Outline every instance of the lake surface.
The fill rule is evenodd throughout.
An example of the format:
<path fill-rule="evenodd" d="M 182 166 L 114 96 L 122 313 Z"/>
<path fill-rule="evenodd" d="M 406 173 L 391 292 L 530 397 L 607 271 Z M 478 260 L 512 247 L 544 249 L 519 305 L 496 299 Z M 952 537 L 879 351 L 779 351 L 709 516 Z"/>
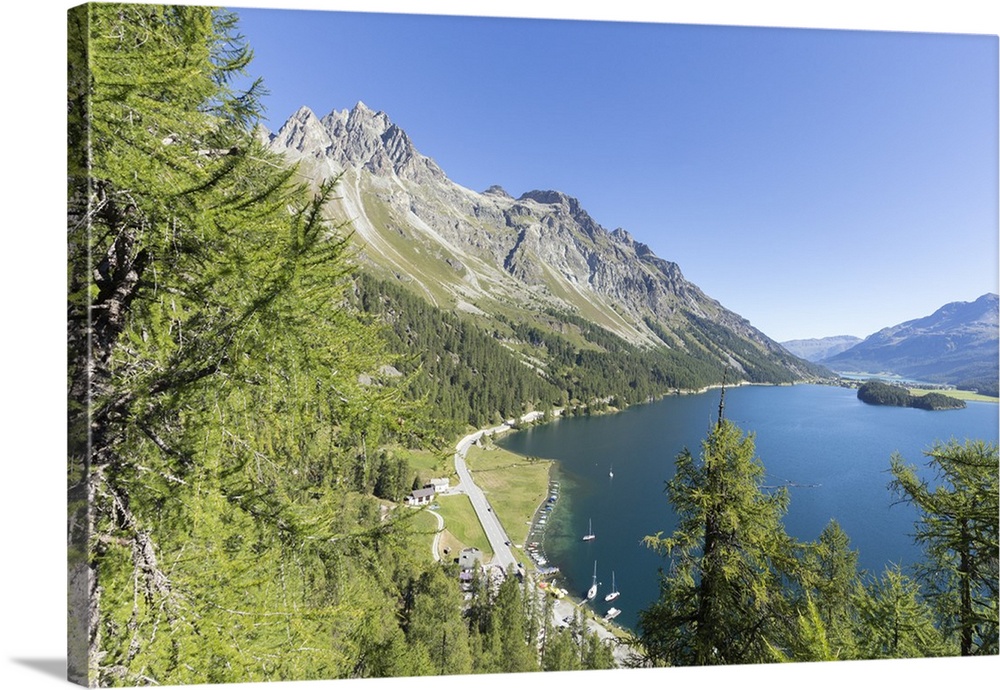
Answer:
<path fill-rule="evenodd" d="M 912 537 L 916 511 L 908 505 L 896 504 L 888 489 L 890 455 L 898 451 L 908 463 L 924 469 L 924 452 L 936 441 L 976 439 L 998 442 L 998 406 L 994 403 L 971 403 L 963 410 L 935 411 L 866 405 L 858 400 L 854 389 L 814 385 L 791 386 L 749 386 L 726 390 L 725 416 L 756 437 L 756 451 L 766 470 L 765 485 L 776 486 L 790 484 L 790 507 L 784 521 L 787 533 L 802 541 L 814 541 L 831 519 L 836 519 L 859 554 L 859 568 L 880 574 L 887 563 L 912 564 L 922 556 Z M 695 395 L 673 396 L 612 415 L 568 418 L 508 435 L 498 444 L 517 453 L 558 460 L 553 478 L 560 483 L 559 497 L 540 540 L 550 564 L 560 567 L 559 583 L 580 598 L 592 583 L 595 560 L 600 587 L 593 606 L 602 616 L 611 605 L 603 597 L 611 591 L 612 571 L 620 596 L 612 605 L 622 610 L 618 623 L 634 630 L 638 613 L 658 596 L 658 570 L 665 562 L 642 544 L 643 537 L 661 532 L 667 537 L 677 525 L 663 490 L 674 473 L 674 458 L 686 447 L 698 456 L 701 442 L 718 416 L 719 391 Z M 595 540 L 583 542 L 591 519 Z"/>

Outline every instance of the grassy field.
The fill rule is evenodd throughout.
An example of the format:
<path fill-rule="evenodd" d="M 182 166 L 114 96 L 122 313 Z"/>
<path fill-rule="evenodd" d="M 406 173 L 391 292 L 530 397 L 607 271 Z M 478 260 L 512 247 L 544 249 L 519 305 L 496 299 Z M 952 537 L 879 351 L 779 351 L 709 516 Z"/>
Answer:
<path fill-rule="evenodd" d="M 414 532 L 414 549 L 421 561 L 425 559 L 429 562 L 433 560 L 433 554 L 430 547 L 438 528 L 437 518 L 433 514 L 426 510 L 417 510 L 407 507 L 401 507 L 400 510 L 414 510 L 413 521 L 411 524 Z"/>
<path fill-rule="evenodd" d="M 437 496 L 436 501 L 439 507 L 436 511 L 445 519 L 445 534 L 442 538 L 442 548 L 448 548 L 451 556 L 457 557 L 458 552 L 464 547 L 474 547 L 480 549 L 487 560 L 492 557 L 492 550 L 476 514 L 468 497 L 464 494 Z"/>
<path fill-rule="evenodd" d="M 405 449 L 397 446 L 390 449 L 395 456 L 406 458 L 412 472 L 418 474 L 423 482 L 428 482 L 433 478 L 448 478 L 453 486 L 457 481 L 457 476 L 454 469 L 453 452 L 437 452 L 422 450 Z"/>
<path fill-rule="evenodd" d="M 513 544 L 523 544 L 527 536 L 530 521 L 536 510 L 548 495 L 549 470 L 552 461 L 532 460 L 489 444 L 485 449 L 473 445 L 467 456 L 467 463 L 476 483 L 485 493 Z"/>
<path fill-rule="evenodd" d="M 954 390 L 950 389 L 946 390 L 933 390 L 912 388 L 908 390 L 912 396 L 921 396 L 931 392 L 937 392 L 955 398 L 967 401 L 972 401 L 991 402 L 995 403 L 1000 402 L 999 398 L 981 395 L 972 391 Z"/>

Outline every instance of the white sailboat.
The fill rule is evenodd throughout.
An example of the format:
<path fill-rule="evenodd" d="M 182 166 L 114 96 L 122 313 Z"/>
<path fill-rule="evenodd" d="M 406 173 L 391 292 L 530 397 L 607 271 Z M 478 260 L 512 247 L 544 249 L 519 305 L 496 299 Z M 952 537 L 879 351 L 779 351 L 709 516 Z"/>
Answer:
<path fill-rule="evenodd" d="M 596 574 L 597 564 L 595 559 L 594 568 L 593 583 L 589 589 L 587 595 L 587 600 L 591 600 L 595 598 L 597 591 L 598 583 L 597 585 Z"/>
<path fill-rule="evenodd" d="M 613 470 L 613 465 L 609 470 L 609 478 L 613 478 L 614 477 Z"/>
<path fill-rule="evenodd" d="M 621 593 L 616 589 L 614 576 L 614 572 L 613 570 L 612 581 L 612 591 L 605 596 L 605 601 L 611 601 L 617 598 Z"/>
<path fill-rule="evenodd" d="M 589 526 L 589 530 L 587 534 L 583 536 L 582 541 L 590 541 L 596 539 L 592 529 L 592 522 L 590 519 L 588 522 Z"/>

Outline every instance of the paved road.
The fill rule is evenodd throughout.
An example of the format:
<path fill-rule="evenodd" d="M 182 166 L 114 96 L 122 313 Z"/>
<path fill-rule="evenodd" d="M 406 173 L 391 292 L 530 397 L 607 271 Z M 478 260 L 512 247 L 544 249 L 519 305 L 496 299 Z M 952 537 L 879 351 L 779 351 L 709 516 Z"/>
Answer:
<path fill-rule="evenodd" d="M 442 533 L 444 529 L 444 520 L 442 516 L 433 510 L 427 510 L 436 517 L 438 527 L 431 546 L 433 557 L 435 561 L 440 561 L 440 549 L 439 547 Z"/>
<path fill-rule="evenodd" d="M 460 481 L 454 490 L 468 495 L 490 543 L 494 556 L 492 563 L 500 565 L 506 570 L 509 565 L 517 562 L 506 543 L 509 539 L 495 514 L 491 509 L 483 492 L 475 483 L 464 459 L 470 447 L 484 435 L 491 435 L 513 428 L 513 420 L 492 428 L 480 430 L 466 436 L 457 444 L 454 458 L 456 471 Z M 614 654 L 619 666 L 623 666 L 626 658 L 631 650 L 618 642 L 614 634 L 601 622 L 588 617 L 585 624 L 589 630 L 598 634 L 601 639 L 613 643 Z M 575 608 L 585 603 L 567 599 L 557 601 L 553 609 L 553 622 L 558 626 L 566 617 L 575 615 Z M 531 412 L 521 418 L 521 422 L 531 422 L 542 416 L 542 412 Z"/>
<path fill-rule="evenodd" d="M 475 483 L 468 469 L 465 458 L 470 447 L 484 435 L 492 435 L 513 428 L 513 419 L 493 428 L 483 429 L 466 436 L 458 442 L 454 458 L 455 468 L 459 478 L 458 490 L 468 495 L 489 542 L 494 555 L 492 562 L 506 569 L 517 562 L 508 544 L 509 538 L 492 509 L 484 493 Z M 521 421 L 526 422 L 534 421 L 541 416 L 542 412 L 533 412 L 522 416 Z"/>

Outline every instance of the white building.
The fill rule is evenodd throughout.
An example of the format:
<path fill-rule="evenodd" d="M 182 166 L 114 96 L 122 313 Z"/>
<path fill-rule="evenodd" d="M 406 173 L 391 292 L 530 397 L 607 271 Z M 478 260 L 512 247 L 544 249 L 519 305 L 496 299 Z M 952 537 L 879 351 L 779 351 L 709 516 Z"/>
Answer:
<path fill-rule="evenodd" d="M 435 489 L 431 487 L 427 487 L 419 489 L 413 490 L 410 495 L 406 497 L 405 502 L 409 505 L 413 505 L 417 506 L 430 504 L 436 493 Z"/>
<path fill-rule="evenodd" d="M 448 478 L 432 478 L 427 486 L 432 487 L 438 493 L 442 493 L 446 492 L 449 488 L 450 482 Z"/>

